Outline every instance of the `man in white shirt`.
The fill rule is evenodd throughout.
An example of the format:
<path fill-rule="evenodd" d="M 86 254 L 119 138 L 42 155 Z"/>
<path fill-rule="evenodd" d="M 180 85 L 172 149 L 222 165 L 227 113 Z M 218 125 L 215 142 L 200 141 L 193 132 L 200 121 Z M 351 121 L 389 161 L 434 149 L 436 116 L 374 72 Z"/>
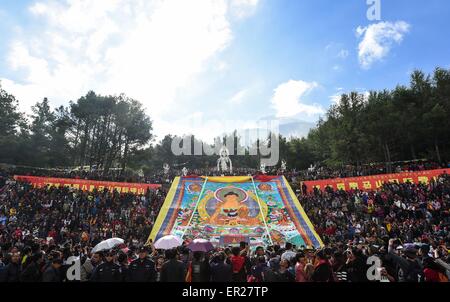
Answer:
<path fill-rule="evenodd" d="M 291 260 L 295 258 L 296 254 L 293 250 L 292 252 L 292 244 L 290 243 L 286 243 L 285 247 L 285 251 L 281 256 L 281 260 L 289 260 L 287 261 L 291 262 Z"/>

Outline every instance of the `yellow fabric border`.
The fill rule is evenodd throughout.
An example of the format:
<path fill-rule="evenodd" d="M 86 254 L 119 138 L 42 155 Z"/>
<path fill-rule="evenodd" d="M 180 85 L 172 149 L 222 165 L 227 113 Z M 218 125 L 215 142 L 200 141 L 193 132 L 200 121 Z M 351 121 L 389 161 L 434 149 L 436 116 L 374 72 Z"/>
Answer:
<path fill-rule="evenodd" d="M 284 181 L 287 188 L 295 205 L 299 211 L 305 221 L 311 230 L 311 231 L 322 247 L 324 246 L 323 242 L 320 237 L 316 232 L 314 227 L 309 219 L 309 218 L 301 205 L 297 197 L 293 191 L 284 175 L 283 177 L 283 181 Z"/>
<path fill-rule="evenodd" d="M 170 208 L 174 198 L 177 191 L 177 188 L 180 182 L 180 177 L 175 177 L 175 178 L 168 193 L 159 213 L 156 221 L 152 229 L 152 231 L 147 241 L 146 245 L 150 245 L 150 239 L 154 242 L 155 239 L 165 219 Z"/>
<path fill-rule="evenodd" d="M 253 179 L 249 176 L 225 176 L 223 177 L 208 177 L 208 182 L 230 183 L 240 183 L 252 181 L 250 180 Z M 200 178 L 205 179 L 207 178 L 203 176 Z"/>

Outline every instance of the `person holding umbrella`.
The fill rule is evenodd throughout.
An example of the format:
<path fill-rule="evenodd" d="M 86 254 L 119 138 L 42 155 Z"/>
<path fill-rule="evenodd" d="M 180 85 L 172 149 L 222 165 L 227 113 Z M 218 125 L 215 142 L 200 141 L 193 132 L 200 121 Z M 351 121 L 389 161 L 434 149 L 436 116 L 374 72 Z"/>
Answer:
<path fill-rule="evenodd" d="M 188 268 L 188 272 L 186 277 L 186 281 L 189 282 L 208 282 L 210 279 L 210 269 L 209 262 L 205 256 L 204 258 L 204 252 L 200 251 L 196 251 L 193 255 L 193 260 L 189 262 Z"/>
<path fill-rule="evenodd" d="M 105 258 L 105 262 L 97 266 L 92 275 L 90 281 L 95 282 L 122 282 L 122 274 L 121 269 L 119 265 L 115 263 L 115 259 L 116 253 L 113 249 L 106 252 Z"/>
<path fill-rule="evenodd" d="M 204 257 L 207 252 L 214 250 L 214 246 L 208 240 L 202 239 L 195 239 L 187 245 L 187 249 L 188 249 L 195 253 L 193 255 L 193 260 L 188 263 L 188 270 L 186 278 L 186 282 L 208 282 L 210 279 L 210 269 L 208 257 Z"/>
<path fill-rule="evenodd" d="M 141 247 L 139 250 L 139 255 L 137 259 L 131 262 L 129 266 L 128 277 L 126 280 L 129 282 L 156 282 L 156 275 L 155 264 L 148 256 L 148 252 L 146 247 Z"/>

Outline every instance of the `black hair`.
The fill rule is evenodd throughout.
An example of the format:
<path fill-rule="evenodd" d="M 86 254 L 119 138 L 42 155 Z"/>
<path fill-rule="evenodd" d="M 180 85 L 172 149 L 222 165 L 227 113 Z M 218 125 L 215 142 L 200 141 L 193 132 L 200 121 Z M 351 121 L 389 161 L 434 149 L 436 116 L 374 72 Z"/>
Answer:
<path fill-rule="evenodd" d="M 195 260 L 200 261 L 202 257 L 202 252 L 197 251 L 193 253 L 193 256 Z"/>
<path fill-rule="evenodd" d="M 285 249 L 288 250 L 290 250 L 292 248 L 292 244 L 289 242 L 288 241 L 285 245 Z"/>
<path fill-rule="evenodd" d="M 273 246 L 273 250 L 276 252 L 278 252 L 280 249 L 281 248 L 280 245 L 276 244 Z"/>
<path fill-rule="evenodd" d="M 225 261 L 226 257 L 225 253 L 224 252 L 220 252 L 217 257 L 218 261 L 221 262 Z"/>
<path fill-rule="evenodd" d="M 165 258 L 169 260 L 174 259 L 176 257 L 177 253 L 176 249 L 169 249 L 165 251 Z"/>
<path fill-rule="evenodd" d="M 232 253 L 234 256 L 238 256 L 240 253 L 240 248 L 238 247 L 233 247 L 232 249 Z"/>
<path fill-rule="evenodd" d="M 297 253 L 295 257 L 296 262 L 298 262 L 300 259 L 305 257 L 305 256 L 304 252 L 301 251 Z"/>
<path fill-rule="evenodd" d="M 321 259 L 328 259 L 328 258 L 323 249 L 322 249 L 318 251 L 316 255 Z"/>
<path fill-rule="evenodd" d="M 42 258 L 43 254 L 40 252 L 38 252 L 32 255 L 32 261 L 36 262 Z"/>
<path fill-rule="evenodd" d="M 230 196 L 235 195 L 233 196 L 239 197 L 239 195 L 237 193 L 233 192 L 229 192 L 223 196 L 225 197 Z"/>
<path fill-rule="evenodd" d="M 127 261 L 127 255 L 125 253 L 121 252 L 120 252 L 118 256 L 118 259 L 117 259 L 119 263 L 121 263 L 125 261 L 126 259 Z"/>

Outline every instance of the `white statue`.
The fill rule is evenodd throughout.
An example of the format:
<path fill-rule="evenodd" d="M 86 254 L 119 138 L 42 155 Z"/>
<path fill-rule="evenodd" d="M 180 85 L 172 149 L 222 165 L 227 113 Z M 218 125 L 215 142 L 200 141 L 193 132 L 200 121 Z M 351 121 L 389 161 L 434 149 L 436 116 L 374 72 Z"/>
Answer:
<path fill-rule="evenodd" d="M 217 170 L 220 172 L 228 172 L 232 173 L 232 163 L 230 158 L 229 157 L 229 151 L 224 145 L 220 150 L 220 156 L 218 160 L 217 161 Z"/>
<path fill-rule="evenodd" d="M 165 175 L 169 174 L 170 167 L 169 164 L 165 163 L 163 166 L 164 173 Z"/>
<path fill-rule="evenodd" d="M 265 163 L 261 163 L 260 166 L 260 170 L 262 174 L 266 174 L 266 169 L 265 171 L 266 166 Z"/>
<path fill-rule="evenodd" d="M 281 171 L 284 172 L 287 170 L 287 164 L 285 160 L 282 160 L 281 163 Z"/>
<path fill-rule="evenodd" d="M 184 166 L 182 170 L 182 174 L 185 178 L 188 174 L 188 169 L 185 167 Z"/>

